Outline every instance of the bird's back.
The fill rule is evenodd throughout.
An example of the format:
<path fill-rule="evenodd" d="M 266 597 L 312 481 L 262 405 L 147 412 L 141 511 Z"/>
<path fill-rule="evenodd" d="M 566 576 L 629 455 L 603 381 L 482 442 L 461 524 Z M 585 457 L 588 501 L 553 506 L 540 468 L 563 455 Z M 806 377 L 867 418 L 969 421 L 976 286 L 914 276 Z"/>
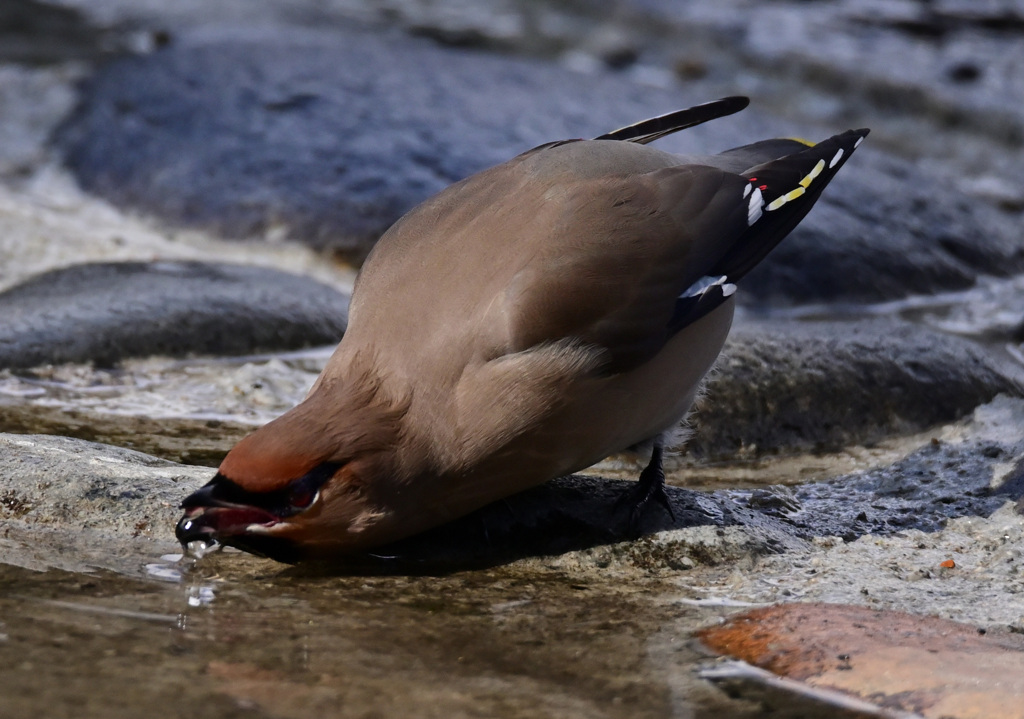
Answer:
<path fill-rule="evenodd" d="M 429 354 L 429 348 L 445 348 L 448 355 L 457 350 L 492 356 L 522 350 L 533 343 L 560 339 L 556 334 L 563 325 L 571 326 L 574 307 L 582 314 L 580 330 L 596 310 L 652 283 L 648 276 L 679 266 L 677 283 L 681 291 L 700 275 L 685 270 L 691 247 L 705 238 L 686 232 L 686 223 L 702 213 L 702 208 L 687 206 L 686 198 L 665 197 L 652 172 L 679 166 L 685 159 L 644 145 L 607 141 L 574 141 L 540 147 L 450 187 L 408 213 L 382 237 L 362 268 L 350 312 L 349 333 L 387 352 Z M 557 325 L 545 332 L 544 324 Z M 703 199 L 694 195 L 691 205 Z"/>

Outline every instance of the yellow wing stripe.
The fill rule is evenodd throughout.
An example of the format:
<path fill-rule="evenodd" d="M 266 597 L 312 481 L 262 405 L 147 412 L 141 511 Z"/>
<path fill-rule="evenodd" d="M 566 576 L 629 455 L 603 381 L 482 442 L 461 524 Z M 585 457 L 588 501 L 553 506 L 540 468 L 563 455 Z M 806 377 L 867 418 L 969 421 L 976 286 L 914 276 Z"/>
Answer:
<path fill-rule="evenodd" d="M 825 168 L 825 164 L 824 160 L 819 160 L 809 173 L 799 181 L 798 187 L 783 195 L 774 200 L 765 207 L 765 210 L 770 211 L 776 210 L 788 202 L 798 198 L 803 195 L 814 179 L 818 177 Z"/>
<path fill-rule="evenodd" d="M 765 209 L 768 211 L 772 211 L 777 209 L 785 204 L 789 201 L 797 198 L 801 196 L 805 193 L 805 188 L 801 186 L 777 198 L 767 205 Z"/>
<path fill-rule="evenodd" d="M 816 177 L 818 177 L 825 167 L 825 163 L 824 160 L 819 160 L 810 173 L 800 180 L 798 184 L 805 188 L 807 188 Z"/>

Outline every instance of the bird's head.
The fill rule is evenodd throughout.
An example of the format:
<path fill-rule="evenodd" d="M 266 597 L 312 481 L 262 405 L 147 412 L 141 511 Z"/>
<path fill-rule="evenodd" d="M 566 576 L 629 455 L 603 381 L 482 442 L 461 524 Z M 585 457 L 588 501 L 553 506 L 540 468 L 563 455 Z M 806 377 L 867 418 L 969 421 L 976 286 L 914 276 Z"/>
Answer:
<path fill-rule="evenodd" d="M 183 515 L 176 526 L 176 536 L 183 546 L 197 540 L 210 544 L 219 543 L 285 562 L 349 553 L 389 541 L 394 530 L 394 498 L 401 495 L 389 463 L 397 435 L 391 413 L 364 409 L 343 420 L 328 413 L 313 396 L 294 409 L 244 438 L 227 454 L 213 479 L 182 501 Z"/>

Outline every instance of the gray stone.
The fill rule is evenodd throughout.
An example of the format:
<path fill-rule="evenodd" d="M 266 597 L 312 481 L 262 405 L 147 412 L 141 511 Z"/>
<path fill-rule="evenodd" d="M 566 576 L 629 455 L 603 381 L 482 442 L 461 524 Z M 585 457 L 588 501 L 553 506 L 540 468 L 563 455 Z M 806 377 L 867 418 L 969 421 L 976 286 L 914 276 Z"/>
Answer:
<path fill-rule="evenodd" d="M 5 562 L 34 569 L 61 568 L 79 572 L 99 567 L 135 574 L 142 572 L 144 561 L 154 561 L 162 553 L 176 550 L 173 529 L 181 497 L 208 480 L 212 470 L 180 465 L 121 448 L 57 436 L 0 434 L 0 546 Z"/>
<path fill-rule="evenodd" d="M 831 450 L 858 443 L 869 443 L 895 434 L 910 433 L 958 419 L 1002 392 L 1021 397 L 1024 391 L 1020 369 L 1001 362 L 975 342 L 899 321 L 881 319 L 843 323 L 776 321 L 740 323 L 731 334 L 706 397 L 693 420 L 698 432 L 688 447 L 699 456 L 715 458 L 756 455 L 786 449 Z"/>
<path fill-rule="evenodd" d="M 710 565 L 803 548 L 803 544 L 784 523 L 735 502 L 725 493 L 704 493 L 671 486 L 665 487 L 672 517 L 655 501 L 644 508 L 636 525 L 631 522 L 634 482 L 575 474 L 555 480 L 487 506 L 453 522 L 374 551 L 369 562 L 401 571 L 419 566 L 446 567 L 485 566 L 529 557 L 554 555 L 581 550 L 593 551 L 606 562 L 651 568 L 685 569 L 699 564 Z M 727 537 L 716 541 L 712 536 Z"/>
<path fill-rule="evenodd" d="M 578 86 L 581 79 L 550 65 L 435 48 L 432 43 L 397 34 L 277 29 L 199 32 L 181 37 L 169 48 L 144 57 L 128 58 L 103 70 L 88 89 L 84 106 L 59 136 L 68 163 L 86 188 L 126 205 L 151 211 L 180 223 L 210 227 L 227 236 L 248 236 L 282 224 L 291 236 L 360 260 L 386 228 L 413 205 L 456 181 L 554 137 L 604 132 L 604 123 L 595 122 Z M 593 95 L 605 115 L 614 98 L 631 107 L 640 107 L 644 89 L 626 83 L 597 83 Z"/>
<path fill-rule="evenodd" d="M 126 537 L 155 535 L 173 539 L 173 527 L 181 498 L 213 476 L 209 468 L 181 465 L 123 448 L 57 436 L 0 434 L 0 517 L 42 527 L 61 527 L 93 530 Z"/>
<path fill-rule="evenodd" d="M 735 527 L 736 531 L 716 550 L 706 538 L 690 542 L 677 534 L 664 541 L 616 551 L 621 559 L 648 564 L 675 562 L 719 563 L 744 555 L 780 552 L 803 544 L 779 521 L 722 498 L 669 486 L 668 491 L 675 515 L 671 517 L 658 505 L 643 515 L 641 528 L 630 528 L 630 503 L 621 501 L 634 483 L 573 475 L 562 478 L 484 508 L 444 526 L 345 562 L 350 569 L 362 566 L 405 572 L 418 569 L 491 565 L 531 556 L 541 556 L 618 543 L 638 536 L 688 527 Z M 64 545 L 74 545 L 76 535 L 84 546 L 67 562 L 99 566 L 114 566 L 142 551 L 171 551 L 179 501 L 213 476 L 210 469 L 180 465 L 129 450 L 62 437 L 0 434 L 0 548 L 6 535 L 23 558 L 27 539 L 40 532 Z"/>
<path fill-rule="evenodd" d="M 771 88 L 795 81 L 808 89 L 832 95 L 844 112 L 870 111 L 900 121 L 894 116 L 927 116 L 950 128 L 986 133 L 993 141 L 1019 144 L 1024 134 L 1024 113 L 1018 99 L 1024 91 L 1024 80 L 1017 69 L 1021 37 L 1024 32 L 1024 10 L 1016 0 L 988 2 L 903 2 L 881 3 L 870 0 L 838 0 L 809 4 L 793 0 L 753 4 L 744 0 L 728 0 L 711 4 L 679 3 L 672 0 L 629 0 L 627 15 L 645 15 L 671 27 L 668 32 L 682 38 L 700 38 L 707 47 L 728 47 L 725 53 L 764 75 Z M 917 147 L 928 145 L 929 138 L 907 136 L 906 140 Z M 957 153 L 961 148 L 949 147 L 949 153 Z"/>
<path fill-rule="evenodd" d="M 1011 500 L 1020 501 L 1024 493 L 1024 445 L 1019 428 L 1022 407 L 1019 400 L 1001 397 L 977 410 L 963 437 L 955 437 L 952 441 L 934 440 L 893 464 L 863 472 L 806 484 L 792 489 L 793 501 L 785 505 L 766 505 L 755 493 L 737 492 L 736 496 L 745 498 L 746 504 L 793 527 L 800 536 L 841 536 L 848 542 L 866 534 L 883 535 L 914 529 L 929 532 L 940 531 L 950 518 L 968 516 L 987 517 Z"/>
<path fill-rule="evenodd" d="M 86 88 L 83 103 L 57 137 L 66 161 L 86 188 L 125 206 L 152 212 L 178 223 L 208 227 L 228 236 L 243 237 L 285 227 L 290 236 L 360 261 L 378 237 L 402 212 L 451 183 L 550 139 L 593 136 L 634 120 L 728 93 L 720 82 L 692 82 L 683 90 L 654 89 L 612 74 L 581 75 L 550 64 L 444 48 L 396 33 L 249 29 L 187 32 L 168 47 L 150 55 L 128 58 L 104 68 Z M 1018 227 L 991 208 L 969 201 L 939 179 L 924 177 L 904 160 L 883 156 L 869 141 L 794 235 L 744 284 L 746 297 L 782 303 L 828 300 L 870 301 L 969 286 L 980 274 L 1024 271 Z M 771 117 L 758 108 L 667 139 L 661 146 L 681 153 L 717 150 L 774 135 L 821 134 L 821 130 Z"/>
<path fill-rule="evenodd" d="M 197 262 L 165 261 L 84 264 L 44 273 L 0 294 L 0 367 L 17 368 L 68 362 L 90 362 L 107 366 L 125 358 L 157 354 L 179 356 L 193 353 L 223 355 L 287 349 L 336 343 L 345 331 L 348 296 L 314 280 L 265 268 Z"/>

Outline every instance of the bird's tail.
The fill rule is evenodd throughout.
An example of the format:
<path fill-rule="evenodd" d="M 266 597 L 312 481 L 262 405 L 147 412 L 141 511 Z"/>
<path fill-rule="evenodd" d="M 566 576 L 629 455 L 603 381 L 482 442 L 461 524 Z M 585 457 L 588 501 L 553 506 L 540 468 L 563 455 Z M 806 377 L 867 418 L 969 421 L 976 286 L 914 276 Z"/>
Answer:
<path fill-rule="evenodd" d="M 667 135 L 701 124 L 708 121 L 733 114 L 742 110 L 749 104 L 749 98 L 741 96 L 732 96 L 651 118 L 610 132 L 593 139 L 600 140 L 610 140 L 629 141 L 640 144 L 647 144 Z"/>
<path fill-rule="evenodd" d="M 731 284 L 737 282 L 759 263 L 803 218 L 815 203 L 822 192 L 868 133 L 868 128 L 847 131 L 787 156 L 754 166 L 739 174 L 747 179 L 749 183 L 745 196 L 748 202 L 748 229 L 716 265 L 711 274 L 725 276 Z"/>

